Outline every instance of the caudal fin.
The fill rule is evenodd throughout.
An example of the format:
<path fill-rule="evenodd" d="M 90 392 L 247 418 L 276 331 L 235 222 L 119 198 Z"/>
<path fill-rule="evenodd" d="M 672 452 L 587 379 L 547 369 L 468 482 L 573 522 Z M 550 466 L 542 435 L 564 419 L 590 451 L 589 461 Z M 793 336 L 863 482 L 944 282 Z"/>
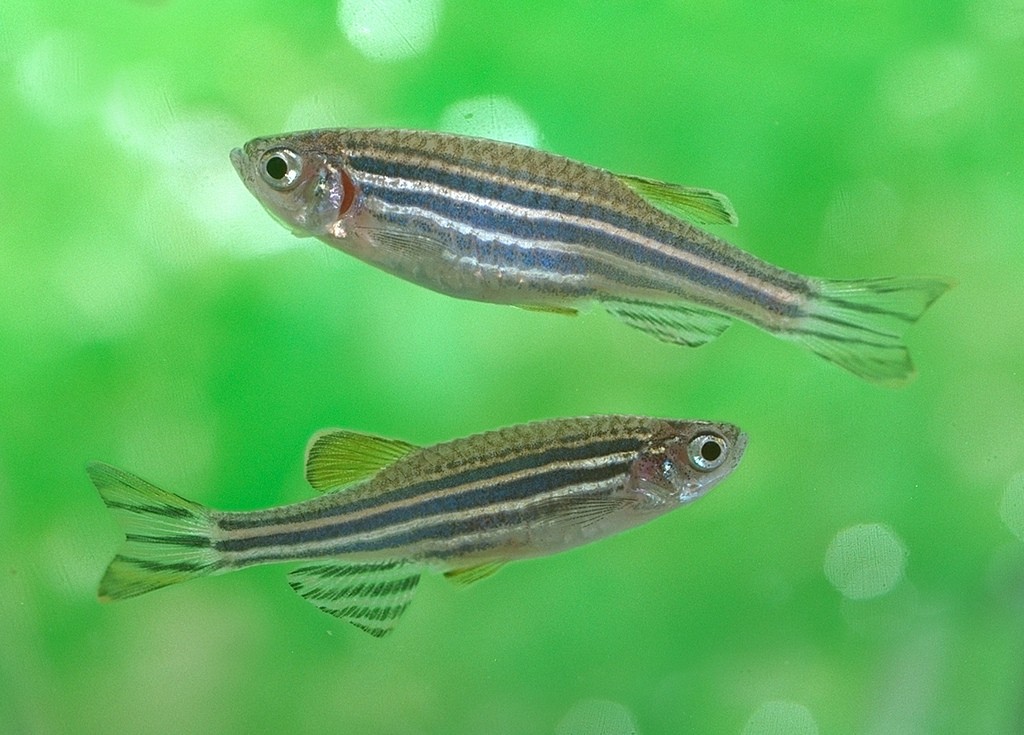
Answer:
<path fill-rule="evenodd" d="M 99 587 L 99 597 L 104 601 L 128 598 L 170 585 L 213 573 L 219 569 L 218 556 L 212 541 L 213 523 L 205 507 L 158 488 L 132 474 L 99 462 L 91 462 L 86 471 L 105 503 L 125 531 L 126 541 L 108 567 Z"/>
<path fill-rule="evenodd" d="M 950 281 L 932 278 L 892 278 L 841 281 L 817 280 L 817 294 L 807 307 L 808 311 L 793 328 L 783 333 L 785 337 L 800 342 L 819 355 L 869 381 L 890 386 L 898 386 L 906 383 L 914 376 L 915 370 L 903 340 L 904 333 L 934 301 L 953 285 Z"/>

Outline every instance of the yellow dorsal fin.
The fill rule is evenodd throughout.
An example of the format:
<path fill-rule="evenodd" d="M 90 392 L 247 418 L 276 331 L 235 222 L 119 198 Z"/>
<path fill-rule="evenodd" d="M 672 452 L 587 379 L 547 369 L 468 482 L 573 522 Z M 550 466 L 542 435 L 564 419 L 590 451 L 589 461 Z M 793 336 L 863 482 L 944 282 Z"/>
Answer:
<path fill-rule="evenodd" d="M 404 441 L 339 429 L 328 429 L 316 433 L 311 439 L 306 451 L 305 471 L 307 482 L 315 489 L 322 492 L 341 488 L 355 482 L 369 478 L 385 467 L 419 447 Z"/>
<path fill-rule="evenodd" d="M 674 216 L 686 218 L 701 224 L 728 224 L 734 226 L 738 224 L 738 217 L 730 200 L 723 194 L 708 189 L 684 186 L 641 177 L 619 174 L 618 178 L 638 195 L 654 206 Z"/>
<path fill-rule="evenodd" d="M 449 580 L 461 586 L 466 586 L 480 580 L 490 576 L 503 566 L 504 561 L 496 561 L 450 570 L 443 575 Z"/>

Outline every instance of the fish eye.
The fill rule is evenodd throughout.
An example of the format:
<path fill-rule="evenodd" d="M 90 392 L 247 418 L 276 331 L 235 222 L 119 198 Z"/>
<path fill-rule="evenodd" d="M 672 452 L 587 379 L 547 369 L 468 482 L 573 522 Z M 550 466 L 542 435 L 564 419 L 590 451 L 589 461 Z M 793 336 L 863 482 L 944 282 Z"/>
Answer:
<path fill-rule="evenodd" d="M 704 434 L 696 437 L 689 442 L 687 449 L 687 454 L 691 465 L 696 469 L 705 471 L 712 470 L 718 467 L 725 461 L 728 445 L 726 440 L 719 436 L 712 434 Z"/>
<path fill-rule="evenodd" d="M 273 188 L 280 190 L 286 190 L 295 185 L 302 172 L 302 162 L 300 157 L 293 151 L 284 148 L 267 151 L 262 157 L 259 164 L 259 172 L 264 181 Z"/>

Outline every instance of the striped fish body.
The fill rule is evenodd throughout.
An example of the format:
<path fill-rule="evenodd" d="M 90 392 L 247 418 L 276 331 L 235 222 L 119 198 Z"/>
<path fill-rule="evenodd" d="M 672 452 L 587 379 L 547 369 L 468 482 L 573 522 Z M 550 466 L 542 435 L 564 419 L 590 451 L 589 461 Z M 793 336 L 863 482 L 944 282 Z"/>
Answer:
<path fill-rule="evenodd" d="M 120 599 L 195 577 L 261 564 L 292 561 L 319 562 L 291 572 L 292 587 L 323 609 L 380 635 L 389 631 L 409 600 L 421 570 L 431 567 L 462 581 L 473 581 L 508 561 L 550 554 L 628 529 L 696 499 L 733 470 L 743 452 L 747 438 L 729 424 L 616 416 L 556 420 L 511 427 L 426 448 L 341 430 L 323 432 L 314 437 L 307 454 L 307 480 L 324 494 L 311 500 L 261 511 L 227 512 L 209 510 L 106 465 L 92 464 L 88 470 L 103 499 L 125 525 L 127 542 L 108 569 L 101 586 L 101 598 Z M 367 622 L 366 616 L 390 615 L 387 625 Z"/>
<path fill-rule="evenodd" d="M 269 212 L 298 234 L 311 235 L 403 279 L 455 297 L 572 313 L 582 305 L 595 300 L 629 325 L 674 343 L 697 346 L 719 335 L 735 317 L 799 342 L 868 379 L 899 383 L 913 371 L 899 335 L 949 284 L 933 279 L 881 279 L 873 281 L 831 282 L 791 273 L 752 256 L 675 215 L 703 213 L 705 221 L 728 221 L 734 216 L 726 199 L 712 192 L 622 175 L 524 146 L 476 138 L 418 131 L 336 128 L 255 139 L 231 154 L 242 180 Z"/>
<path fill-rule="evenodd" d="M 568 307 L 588 300 L 627 297 L 658 300 L 681 298 L 768 323 L 790 313 L 809 289 L 805 278 L 780 270 L 650 205 L 618 177 L 602 169 L 520 145 L 456 135 L 385 129 L 342 129 L 297 133 L 254 140 L 234 156 L 237 168 L 258 198 L 284 221 L 382 269 L 430 289 L 456 297 L 509 304 Z M 283 149 L 294 151 L 309 179 L 305 187 L 300 176 L 287 192 L 270 191 L 252 165 Z M 319 206 L 318 192 L 333 192 L 328 206 Z M 748 294 L 748 300 L 725 296 L 729 294 Z"/>
<path fill-rule="evenodd" d="M 440 569 L 460 568 L 482 561 L 501 561 L 549 554 L 634 526 L 700 495 L 681 486 L 679 474 L 671 482 L 665 478 L 668 465 L 684 464 L 677 471 L 704 490 L 724 473 L 720 464 L 711 473 L 691 466 L 685 452 L 695 436 L 715 436 L 731 447 L 741 443 L 738 430 L 727 425 L 627 417 L 598 417 L 548 421 L 511 427 L 409 452 L 355 487 L 289 506 L 254 513 L 226 514 L 217 518 L 221 531 L 218 548 L 229 566 L 301 559 L 336 558 L 401 558 L 419 561 Z M 328 432 L 313 440 L 311 476 L 316 476 L 322 451 L 347 442 L 350 432 Z"/>

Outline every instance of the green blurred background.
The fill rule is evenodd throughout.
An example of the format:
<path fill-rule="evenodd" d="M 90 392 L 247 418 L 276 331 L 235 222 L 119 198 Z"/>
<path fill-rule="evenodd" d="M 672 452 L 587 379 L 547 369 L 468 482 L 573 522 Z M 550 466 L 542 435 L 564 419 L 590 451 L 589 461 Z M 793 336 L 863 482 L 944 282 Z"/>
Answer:
<path fill-rule="evenodd" d="M 481 733 L 1010 733 L 1024 729 L 1024 293 L 1024 4 L 1019 0 L 575 3 L 429 0 L 81 2 L 3 0 L 0 28 L 0 733 L 206 732 Z M 870 386 L 795 347 L 741 324 L 699 351 L 662 344 L 595 311 L 576 320 L 450 299 L 397 280 L 275 224 L 242 187 L 228 161 L 228 149 L 258 134 L 332 125 L 385 125 L 472 132 L 521 140 L 607 168 L 724 190 L 736 205 L 742 226 L 719 234 L 782 267 L 831 278 L 933 273 L 959 281 L 909 334 L 920 377 L 903 391 Z M 204 580 L 111 606 L 97 603 L 94 589 L 121 536 L 82 471 L 88 459 L 103 459 L 216 508 L 253 509 L 305 498 L 301 452 L 314 430 L 338 425 L 428 444 L 529 419 L 612 412 L 730 420 L 751 435 L 741 467 L 705 500 L 642 529 L 558 556 L 515 564 L 465 591 L 429 576 L 395 634 L 380 642 L 321 613 L 290 592 L 280 566 Z"/>

